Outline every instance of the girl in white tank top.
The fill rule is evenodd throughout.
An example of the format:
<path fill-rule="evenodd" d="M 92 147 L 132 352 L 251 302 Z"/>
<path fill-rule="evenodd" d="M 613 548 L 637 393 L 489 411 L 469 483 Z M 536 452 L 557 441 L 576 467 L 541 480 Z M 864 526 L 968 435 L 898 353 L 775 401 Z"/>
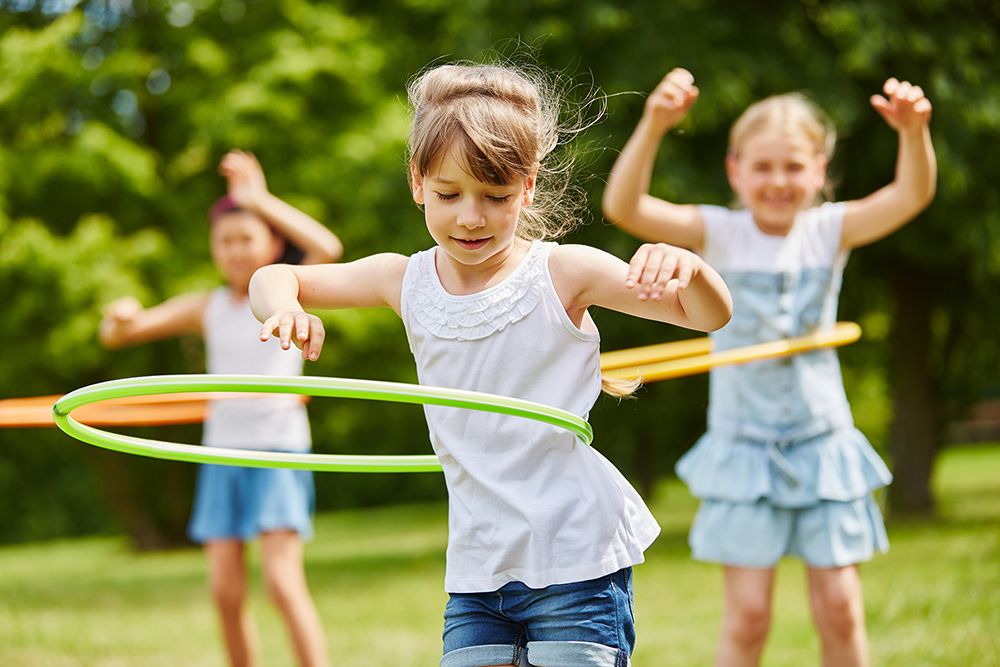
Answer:
<path fill-rule="evenodd" d="M 101 329 L 101 342 L 112 348 L 191 333 L 205 338 L 208 373 L 301 375 L 303 360 L 275 345 L 240 344 L 258 328 L 249 308 L 247 293 L 250 277 L 256 269 L 299 251 L 303 264 L 338 260 L 342 251 L 339 239 L 320 223 L 271 194 L 255 156 L 235 150 L 224 157 L 219 169 L 228 181 L 228 195 L 219 199 L 210 210 L 212 257 L 227 285 L 212 291 L 182 294 L 145 310 L 134 298 L 121 299 L 107 307 Z M 244 619 L 248 585 L 244 556 L 246 542 L 260 536 L 265 576 L 289 603 L 277 606 L 291 629 L 296 653 L 304 664 L 325 665 L 327 658 L 322 628 L 304 579 L 301 542 L 312 534 L 313 488 L 312 474 L 306 471 L 201 465 L 188 535 L 203 546 L 209 561 L 211 583 L 231 664 L 255 659 L 253 629 Z M 220 447 L 304 451 L 310 448 L 309 426 L 304 406 L 297 399 L 277 396 L 211 402 L 205 424 L 202 444 Z"/>
<path fill-rule="evenodd" d="M 587 246 L 543 243 L 557 219 L 535 182 L 563 172 L 545 160 L 558 141 L 557 110 L 535 80 L 506 66 L 440 66 L 417 78 L 410 90 L 414 113 L 410 147 L 411 188 L 437 246 L 409 257 L 383 253 L 343 265 L 265 267 L 255 275 L 250 288 L 252 309 L 262 322 L 261 341 L 276 333 L 284 349 L 297 344 L 304 359 L 316 360 L 323 346 L 323 323 L 303 309 L 388 306 L 402 317 L 421 383 L 502 394 L 557 406 L 585 418 L 600 392 L 599 335 L 587 309 L 593 305 L 700 330 L 721 328 L 730 317 L 729 295 L 719 276 L 693 253 L 662 244 L 642 246 L 629 263 Z M 445 588 L 451 595 L 446 612 L 443 665 L 543 664 L 626 665 L 634 641 L 629 570 L 660 530 L 639 496 L 608 460 L 560 429 L 513 417 L 429 405 L 425 410 L 432 444 L 444 469 L 449 491 L 449 537 Z"/>

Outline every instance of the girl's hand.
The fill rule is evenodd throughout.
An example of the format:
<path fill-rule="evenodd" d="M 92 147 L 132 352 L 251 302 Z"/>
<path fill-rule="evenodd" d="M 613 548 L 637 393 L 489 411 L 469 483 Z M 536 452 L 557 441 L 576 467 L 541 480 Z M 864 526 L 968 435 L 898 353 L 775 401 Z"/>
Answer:
<path fill-rule="evenodd" d="M 279 338 L 282 349 L 288 350 L 293 343 L 302 350 L 302 356 L 303 360 L 317 361 L 321 351 L 325 337 L 325 331 L 322 321 L 317 316 L 301 311 L 285 311 L 271 316 L 263 324 L 260 333 L 260 342 L 267 342 L 272 334 Z"/>
<path fill-rule="evenodd" d="M 105 321 L 114 324 L 126 323 L 134 319 L 138 313 L 142 311 L 143 307 L 139 301 L 133 297 L 125 297 L 112 302 L 103 308 L 103 317 Z"/>
<path fill-rule="evenodd" d="M 675 68 L 666 75 L 648 97 L 645 103 L 644 117 L 658 132 L 666 132 L 679 124 L 697 99 L 700 90 L 694 85 L 693 75 L 687 70 L 680 68 Z"/>
<path fill-rule="evenodd" d="M 870 102 L 873 107 L 883 118 L 891 128 L 898 132 L 904 132 L 918 130 L 928 125 L 931 117 L 932 106 L 921 88 L 906 81 L 901 82 L 894 78 L 890 78 L 884 83 L 883 90 L 886 96 L 874 95 L 870 98 Z"/>
<path fill-rule="evenodd" d="M 239 207 L 251 209 L 268 194 L 268 190 L 264 173 L 262 168 L 255 156 L 251 153 L 239 150 L 233 150 L 226 154 L 220 162 L 219 172 L 227 181 L 228 194 Z"/>
<path fill-rule="evenodd" d="M 699 274 L 703 266 L 703 260 L 697 255 L 687 250 L 663 243 L 641 245 L 630 261 L 626 282 L 627 288 L 637 287 L 637 297 L 642 301 L 650 299 L 658 302 L 666 294 L 687 288 L 693 278 Z"/>

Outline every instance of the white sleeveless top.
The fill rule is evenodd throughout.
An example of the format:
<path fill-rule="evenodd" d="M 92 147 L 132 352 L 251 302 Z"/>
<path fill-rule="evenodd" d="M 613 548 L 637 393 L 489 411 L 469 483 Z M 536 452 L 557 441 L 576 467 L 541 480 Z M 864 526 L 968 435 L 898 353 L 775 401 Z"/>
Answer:
<path fill-rule="evenodd" d="M 211 374 L 257 374 L 283 376 L 302 375 L 303 363 L 299 349 L 282 350 L 278 339 L 272 338 L 266 343 L 259 342 L 260 323 L 253 316 L 246 297 L 234 302 L 229 288 L 221 287 L 211 293 L 203 318 L 207 372 Z M 309 451 L 311 443 L 308 419 L 305 407 L 296 395 L 275 395 L 257 398 L 241 398 L 211 401 L 204 426 L 203 444 L 216 447 L 294 451 Z"/>
<path fill-rule="evenodd" d="M 449 492 L 449 534 L 445 587 L 451 593 L 494 591 L 514 580 L 533 588 L 596 578 L 643 561 L 643 554 L 660 530 L 638 493 L 608 460 L 564 429 L 522 418 L 459 408 L 424 406 L 431 442 L 442 464 Z M 401 292 L 401 313 L 421 384 L 495 393 L 551 405 L 586 418 L 600 392 L 599 334 L 588 313 L 580 330 L 571 322 L 555 291 L 548 268 L 549 253 L 556 244 L 535 242 L 516 271 L 499 284 L 469 296 L 447 294 L 436 273 L 434 248 L 412 255 L 408 263 Z"/>

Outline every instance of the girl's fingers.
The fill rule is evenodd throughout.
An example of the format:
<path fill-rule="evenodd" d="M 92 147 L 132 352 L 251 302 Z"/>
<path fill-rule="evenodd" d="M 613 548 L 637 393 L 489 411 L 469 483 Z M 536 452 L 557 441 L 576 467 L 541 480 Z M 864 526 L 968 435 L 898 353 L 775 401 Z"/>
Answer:
<path fill-rule="evenodd" d="M 640 288 L 639 296 L 642 300 L 648 297 L 653 286 L 661 272 L 661 266 L 663 262 L 662 253 L 654 245 L 654 249 L 649 253 L 640 278 Z"/>
<path fill-rule="evenodd" d="M 325 332 L 320 321 L 316 317 L 316 324 L 313 328 L 311 334 L 307 343 L 309 348 L 308 357 L 303 357 L 313 361 L 317 360 L 320 355 L 325 339 Z"/>
<path fill-rule="evenodd" d="M 259 338 L 260 342 L 267 342 L 270 338 L 277 325 L 277 318 L 273 316 L 264 321 L 260 331 Z"/>
<path fill-rule="evenodd" d="M 896 78 L 892 77 L 887 80 L 883 86 L 883 92 L 888 96 L 892 96 L 895 92 L 899 85 L 899 82 Z"/>
<path fill-rule="evenodd" d="M 280 342 L 281 348 L 286 350 L 290 348 L 292 331 L 294 324 L 294 319 L 290 317 L 284 316 L 279 320 L 278 331 L 278 335 Z"/>
<path fill-rule="evenodd" d="M 678 259 L 676 255 L 667 253 L 662 261 L 658 275 L 652 287 L 652 298 L 657 301 L 661 299 L 668 288 L 669 283 L 674 277 L 677 267 Z"/>
<path fill-rule="evenodd" d="M 630 288 L 634 287 L 637 283 L 644 267 L 649 252 L 647 245 L 642 245 L 635 253 L 629 263 L 629 269 L 626 278 L 626 286 Z"/>
<path fill-rule="evenodd" d="M 310 339 L 310 316 L 303 312 L 295 315 L 294 318 L 294 324 L 296 337 L 298 341 L 305 341 Z"/>
<path fill-rule="evenodd" d="M 688 287 L 694 274 L 694 261 L 689 257 L 685 257 L 685 260 L 679 263 L 677 270 L 677 285 L 678 289 L 683 289 Z"/>

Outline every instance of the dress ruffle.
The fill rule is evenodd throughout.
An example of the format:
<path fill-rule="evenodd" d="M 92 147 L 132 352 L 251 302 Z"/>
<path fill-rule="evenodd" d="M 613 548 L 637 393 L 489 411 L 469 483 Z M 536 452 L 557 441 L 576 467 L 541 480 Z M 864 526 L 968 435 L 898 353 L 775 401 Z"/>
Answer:
<path fill-rule="evenodd" d="M 435 269 L 433 252 L 422 254 L 414 271 L 407 275 L 411 282 L 407 290 L 413 300 L 410 310 L 415 318 L 438 338 L 453 340 L 475 340 L 484 338 L 524 318 L 536 307 L 542 298 L 545 282 L 541 278 L 545 268 L 546 244 L 535 241 L 528 251 L 528 255 L 515 271 L 498 286 L 469 297 L 448 295 L 441 286 Z"/>
<path fill-rule="evenodd" d="M 676 471 L 695 497 L 739 503 L 753 503 L 763 499 L 778 507 L 797 508 L 814 506 L 823 500 L 848 501 L 859 499 L 890 483 L 893 477 L 885 464 L 862 433 L 852 426 L 846 426 L 794 444 L 781 444 L 730 436 L 709 430 L 677 464 Z"/>

